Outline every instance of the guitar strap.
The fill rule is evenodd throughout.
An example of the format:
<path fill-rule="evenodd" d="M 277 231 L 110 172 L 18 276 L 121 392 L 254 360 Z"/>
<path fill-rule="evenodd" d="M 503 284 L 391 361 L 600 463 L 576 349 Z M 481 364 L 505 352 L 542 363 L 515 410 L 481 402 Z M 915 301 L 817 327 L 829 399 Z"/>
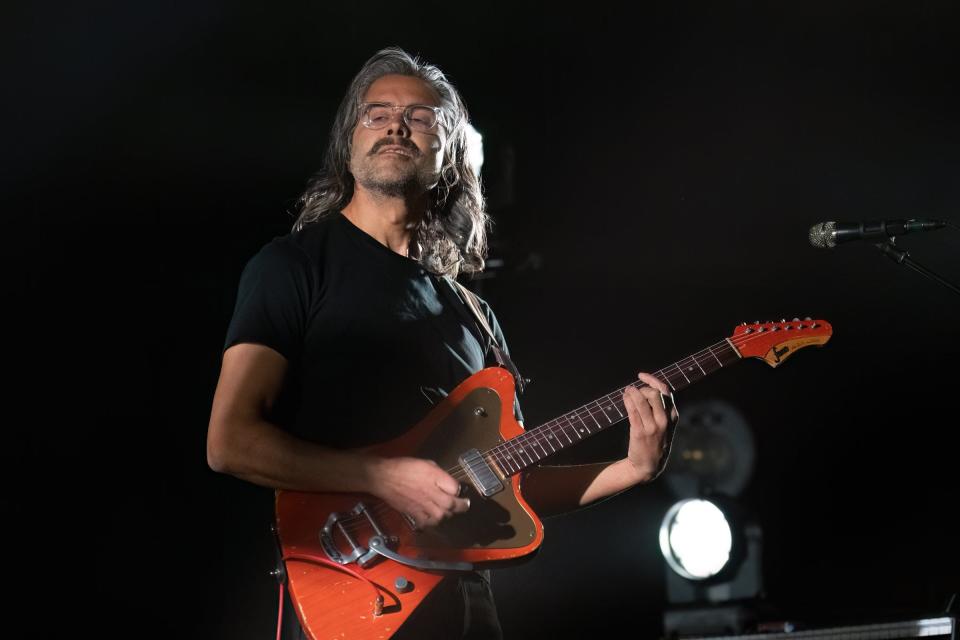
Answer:
<path fill-rule="evenodd" d="M 480 306 L 477 296 L 462 284 L 451 278 L 444 278 L 454 285 L 459 291 L 458 301 L 469 309 L 477 323 L 482 329 L 482 334 L 486 334 L 490 339 L 491 348 L 498 365 L 508 370 L 514 378 L 518 394 L 522 394 L 530 380 L 522 376 L 513 362 L 501 347 Z"/>

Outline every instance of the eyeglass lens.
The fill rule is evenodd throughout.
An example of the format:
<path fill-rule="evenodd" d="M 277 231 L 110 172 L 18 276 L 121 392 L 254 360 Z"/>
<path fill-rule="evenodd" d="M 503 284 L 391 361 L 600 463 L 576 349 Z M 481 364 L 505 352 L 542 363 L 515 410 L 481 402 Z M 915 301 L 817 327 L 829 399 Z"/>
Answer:
<path fill-rule="evenodd" d="M 419 131 L 430 131 L 436 126 L 438 118 L 436 112 L 431 108 L 425 106 L 415 105 L 404 107 L 386 104 L 374 103 L 365 106 L 363 122 L 366 127 L 373 129 L 378 129 L 387 126 L 393 118 L 393 113 L 397 110 L 403 109 L 403 119 L 410 128 Z"/>

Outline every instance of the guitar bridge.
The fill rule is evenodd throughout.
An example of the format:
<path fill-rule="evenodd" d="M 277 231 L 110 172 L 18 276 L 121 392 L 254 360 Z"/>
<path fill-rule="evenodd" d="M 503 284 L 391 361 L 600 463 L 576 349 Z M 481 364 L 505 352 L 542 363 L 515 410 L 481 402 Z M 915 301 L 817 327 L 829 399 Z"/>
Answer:
<path fill-rule="evenodd" d="M 399 541 L 398 537 L 387 535 L 378 524 L 371 510 L 362 502 L 347 513 L 333 512 L 328 518 L 319 535 L 320 541 L 325 553 L 332 561 L 345 565 L 355 562 L 364 569 L 371 564 L 380 556 L 405 565 L 425 570 L 468 571 L 474 567 L 470 562 L 459 562 L 435 561 L 422 557 L 412 558 L 398 553 L 393 549 Z M 371 533 L 364 547 L 351 533 L 365 528 L 364 524 L 368 525 Z"/>
<path fill-rule="evenodd" d="M 384 545 L 396 543 L 397 537 L 386 535 L 377 522 L 370 510 L 364 503 L 360 502 L 353 509 L 346 513 L 338 512 L 331 513 L 320 533 L 320 542 L 325 552 L 330 559 L 340 564 L 345 565 L 355 562 L 362 567 L 366 567 L 381 554 L 360 544 L 350 532 L 356 533 L 365 524 L 372 530 L 375 538 L 381 541 Z M 342 540 L 344 544 L 339 543 L 337 539 Z"/>

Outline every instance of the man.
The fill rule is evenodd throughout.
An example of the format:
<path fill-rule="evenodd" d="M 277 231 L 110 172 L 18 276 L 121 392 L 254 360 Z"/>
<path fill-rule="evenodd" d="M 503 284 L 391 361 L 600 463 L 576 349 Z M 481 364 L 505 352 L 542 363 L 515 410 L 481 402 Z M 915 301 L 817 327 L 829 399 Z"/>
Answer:
<path fill-rule="evenodd" d="M 466 110 L 455 89 L 437 68 L 396 49 L 386 49 L 371 57 L 351 83 L 334 123 L 324 169 L 309 185 L 293 232 L 268 244 L 248 264 L 241 279 L 236 309 L 228 333 L 209 425 L 207 450 L 210 467 L 269 488 L 305 491 L 367 493 L 407 515 L 417 528 L 431 527 L 470 508 L 456 480 L 432 461 L 408 457 L 381 458 L 360 452 L 358 448 L 391 439 L 418 422 L 432 406 L 466 377 L 487 365 L 492 347 L 507 349 L 500 327 L 488 305 L 480 304 L 498 344 L 486 337 L 464 306 L 451 278 L 483 269 L 488 223 L 477 177 L 467 163 Z M 623 399 L 631 420 L 628 456 L 614 463 L 565 467 L 538 467 L 526 474 L 522 488 L 526 501 L 542 516 L 568 511 L 655 478 L 665 463 L 676 412 L 665 410 L 668 389 L 654 377 L 641 373 L 644 389 L 628 386 Z M 394 637 L 500 637 L 500 628 L 484 574 L 446 581 Z"/>

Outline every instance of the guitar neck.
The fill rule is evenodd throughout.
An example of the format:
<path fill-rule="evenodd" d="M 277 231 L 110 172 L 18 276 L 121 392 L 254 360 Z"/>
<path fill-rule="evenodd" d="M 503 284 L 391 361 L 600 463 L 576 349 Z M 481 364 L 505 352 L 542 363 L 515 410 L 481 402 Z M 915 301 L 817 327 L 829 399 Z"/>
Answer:
<path fill-rule="evenodd" d="M 549 421 L 501 444 L 487 452 L 505 474 L 514 475 L 552 455 L 626 419 L 627 415 L 623 400 L 624 386 L 593 401 Z M 673 391 L 679 391 L 715 372 L 740 360 L 741 356 L 730 340 L 726 339 L 651 374 L 664 383 Z M 648 385 L 637 381 L 628 385 L 638 389 Z"/>

